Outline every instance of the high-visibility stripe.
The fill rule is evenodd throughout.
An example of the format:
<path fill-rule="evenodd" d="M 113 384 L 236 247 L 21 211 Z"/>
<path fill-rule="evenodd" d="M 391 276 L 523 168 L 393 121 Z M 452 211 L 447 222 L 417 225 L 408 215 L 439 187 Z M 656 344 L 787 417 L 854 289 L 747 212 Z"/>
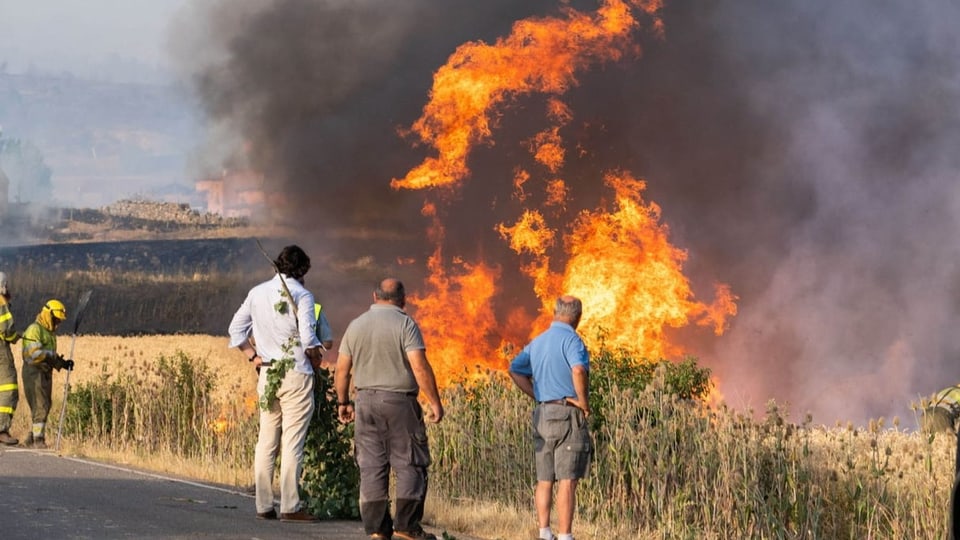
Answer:
<path fill-rule="evenodd" d="M 14 391 L 18 389 L 18 387 L 17 383 L 8 383 L 10 384 L 6 384 L 0 385 L 0 392 L 9 391 Z"/>
<path fill-rule="evenodd" d="M 12 313 L 8 311 L 8 312 L 1 314 L 0 315 L 0 323 L 4 322 L 13 318 Z"/>
<path fill-rule="evenodd" d="M 6 413 L 7 414 L 12 414 L 15 412 L 14 408 L 10 407 L 0 406 L 0 414 Z"/>
<path fill-rule="evenodd" d="M 43 355 L 44 351 L 40 345 L 29 347 L 25 347 L 24 352 L 28 358 L 29 357 L 32 363 L 38 363 L 43 360 L 43 358 L 37 359 Z"/>

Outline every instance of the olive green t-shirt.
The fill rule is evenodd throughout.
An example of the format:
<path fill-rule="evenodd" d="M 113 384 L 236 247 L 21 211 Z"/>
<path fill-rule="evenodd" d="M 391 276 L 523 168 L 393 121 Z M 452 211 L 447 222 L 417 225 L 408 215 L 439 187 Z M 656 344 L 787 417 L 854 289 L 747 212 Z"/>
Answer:
<path fill-rule="evenodd" d="M 339 352 L 352 357 L 354 385 L 359 389 L 373 389 L 400 392 L 419 392 L 419 387 L 412 372 L 406 352 L 414 350 L 425 350 L 424 340 L 417 324 L 407 313 L 397 306 L 385 304 L 372 304 L 369 310 L 352 321 L 348 326 L 341 341 Z"/>

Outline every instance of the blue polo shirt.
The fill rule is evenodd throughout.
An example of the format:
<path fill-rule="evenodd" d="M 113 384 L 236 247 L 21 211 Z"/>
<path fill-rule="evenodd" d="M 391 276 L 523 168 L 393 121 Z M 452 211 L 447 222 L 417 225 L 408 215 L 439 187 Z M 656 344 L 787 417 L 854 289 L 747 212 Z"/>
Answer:
<path fill-rule="evenodd" d="M 583 342 L 572 326 L 561 321 L 553 321 L 549 328 L 531 341 L 511 362 L 509 371 L 520 375 L 532 377 L 535 396 L 537 402 L 550 401 L 577 396 L 573 383 L 572 366 L 580 365 L 589 370 L 589 355 Z"/>

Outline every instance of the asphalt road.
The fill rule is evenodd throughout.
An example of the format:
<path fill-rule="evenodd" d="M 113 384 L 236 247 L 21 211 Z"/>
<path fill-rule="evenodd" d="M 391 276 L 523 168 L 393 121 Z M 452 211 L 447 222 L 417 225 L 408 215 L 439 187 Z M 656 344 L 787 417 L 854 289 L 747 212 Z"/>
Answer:
<path fill-rule="evenodd" d="M 183 480 L 80 459 L 60 456 L 50 451 L 3 447 L 0 451 L 0 535 L 4 540 L 65 539 L 239 539 L 264 540 L 295 539 L 351 540 L 367 538 L 359 521 L 324 521 L 304 524 L 256 519 L 252 495 L 218 486 Z M 440 531 L 427 528 L 440 538 Z M 471 540 L 458 535 L 459 540 Z"/>

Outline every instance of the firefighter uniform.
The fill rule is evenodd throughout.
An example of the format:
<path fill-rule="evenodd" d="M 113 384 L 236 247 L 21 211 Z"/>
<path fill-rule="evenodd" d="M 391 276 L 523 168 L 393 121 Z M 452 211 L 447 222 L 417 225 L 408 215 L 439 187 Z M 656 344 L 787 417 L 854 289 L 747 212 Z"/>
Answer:
<path fill-rule="evenodd" d="M 19 335 L 14 331 L 14 322 L 8 301 L 10 296 L 7 287 L 7 279 L 5 274 L 0 271 L 0 444 L 15 445 L 20 441 L 10 435 L 9 431 L 19 398 L 19 391 L 16 370 L 11 345 L 19 339 Z"/>
<path fill-rule="evenodd" d="M 326 317 L 322 310 L 322 305 L 319 303 L 315 303 L 314 308 L 315 318 L 317 322 L 316 331 L 317 336 L 323 346 L 324 350 L 330 350 L 333 343 L 333 337 L 332 330 Z"/>
<path fill-rule="evenodd" d="M 31 410 L 32 425 L 27 444 L 36 447 L 45 447 L 45 429 L 52 402 L 52 369 L 73 369 L 73 361 L 65 359 L 57 353 L 57 339 L 55 333 L 58 326 L 66 317 L 66 310 L 63 304 L 57 300 L 50 300 L 43 307 L 32 324 L 23 333 L 22 353 L 23 363 L 21 373 L 25 398 Z"/>

